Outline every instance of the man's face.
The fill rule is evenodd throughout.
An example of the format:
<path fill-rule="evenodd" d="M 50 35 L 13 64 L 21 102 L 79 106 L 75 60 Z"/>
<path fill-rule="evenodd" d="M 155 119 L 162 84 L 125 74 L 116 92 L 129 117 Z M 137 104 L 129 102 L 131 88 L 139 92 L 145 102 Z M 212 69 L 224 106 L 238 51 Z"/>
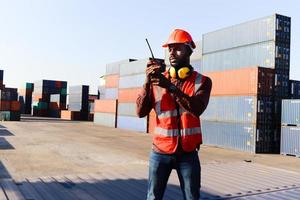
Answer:
<path fill-rule="evenodd" d="M 188 48 L 185 44 L 171 44 L 168 46 L 169 50 L 169 59 L 171 66 L 176 67 L 174 68 L 183 67 L 183 65 L 186 65 L 190 55 L 190 52 Z"/>

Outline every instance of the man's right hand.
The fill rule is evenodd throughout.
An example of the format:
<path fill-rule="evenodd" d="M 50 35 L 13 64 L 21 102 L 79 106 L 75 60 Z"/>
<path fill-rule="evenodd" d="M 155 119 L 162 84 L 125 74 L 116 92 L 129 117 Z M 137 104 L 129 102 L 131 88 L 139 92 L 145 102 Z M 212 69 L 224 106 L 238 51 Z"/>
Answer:
<path fill-rule="evenodd" d="M 146 73 L 146 83 L 150 83 L 151 77 L 152 76 L 156 74 L 157 73 L 159 73 L 161 66 L 162 65 L 154 60 L 150 60 L 147 64 Z"/>

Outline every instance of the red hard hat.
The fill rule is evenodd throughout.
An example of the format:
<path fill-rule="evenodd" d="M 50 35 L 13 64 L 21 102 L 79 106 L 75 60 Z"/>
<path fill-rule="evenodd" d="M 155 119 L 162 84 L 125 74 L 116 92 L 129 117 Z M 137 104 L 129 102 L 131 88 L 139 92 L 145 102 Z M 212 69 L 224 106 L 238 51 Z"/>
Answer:
<path fill-rule="evenodd" d="M 195 43 L 194 43 L 192 38 L 190 34 L 187 32 L 181 29 L 175 29 L 171 34 L 168 39 L 168 41 L 161 47 L 168 47 L 169 44 L 182 43 L 190 44 L 193 49 L 197 48 L 196 47 Z"/>

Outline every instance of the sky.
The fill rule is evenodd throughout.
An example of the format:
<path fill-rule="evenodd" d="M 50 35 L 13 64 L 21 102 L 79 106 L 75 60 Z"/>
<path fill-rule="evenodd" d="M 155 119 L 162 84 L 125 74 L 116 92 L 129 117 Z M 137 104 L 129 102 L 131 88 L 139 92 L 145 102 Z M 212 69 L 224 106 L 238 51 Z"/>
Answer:
<path fill-rule="evenodd" d="M 151 56 L 144 38 L 149 40 L 155 56 L 164 58 L 164 51 L 161 46 L 167 39 L 171 31 L 177 28 L 185 29 L 190 33 L 195 41 L 201 40 L 202 34 L 236 24 L 277 13 L 292 17 L 291 28 L 291 61 L 290 78 L 300 80 L 300 55 L 300 7 L 297 0 L 253 0 L 249 1 L 235 0 L 187 0 L 183 1 L 175 0 L 170 1 L 164 0 L 128 0 L 122 1 L 108 0 L 0 0 L 0 69 L 4 69 L 4 84 L 8 87 L 24 87 L 26 82 L 33 82 L 43 79 L 68 81 L 68 86 L 85 84 L 90 85 L 90 93 L 96 93 L 100 81 L 99 77 L 105 74 L 105 64 L 131 58 L 141 59 Z"/>

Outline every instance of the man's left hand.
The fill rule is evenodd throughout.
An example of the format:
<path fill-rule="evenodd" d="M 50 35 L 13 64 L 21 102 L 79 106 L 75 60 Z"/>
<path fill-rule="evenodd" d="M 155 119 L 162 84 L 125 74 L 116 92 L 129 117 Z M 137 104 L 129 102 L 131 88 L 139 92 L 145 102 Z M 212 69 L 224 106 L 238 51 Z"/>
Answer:
<path fill-rule="evenodd" d="M 159 86 L 163 88 L 169 89 L 169 88 L 172 84 L 165 76 L 159 73 L 159 74 L 156 75 L 156 73 L 151 79 L 151 81 L 152 85 Z"/>

